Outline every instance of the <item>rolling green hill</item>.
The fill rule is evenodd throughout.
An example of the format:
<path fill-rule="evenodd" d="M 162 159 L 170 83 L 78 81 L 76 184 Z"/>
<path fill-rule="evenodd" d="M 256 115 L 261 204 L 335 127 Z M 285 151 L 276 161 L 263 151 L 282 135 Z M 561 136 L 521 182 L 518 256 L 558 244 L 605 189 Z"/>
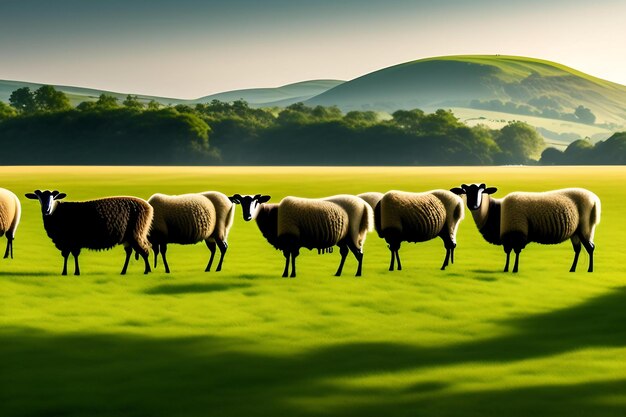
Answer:
<path fill-rule="evenodd" d="M 76 105 L 84 101 L 96 101 L 100 95 L 104 94 L 116 97 L 121 102 L 127 97 L 128 93 L 122 93 L 103 90 L 69 86 L 64 86 L 54 85 L 55 89 L 64 92 L 68 97 L 72 105 Z M 8 102 L 12 92 L 19 88 L 28 87 L 33 91 L 45 84 L 18 81 L 0 80 L 0 101 Z M 138 95 L 139 100 L 146 103 L 152 100 L 154 100 L 164 105 L 186 103 L 187 100 L 144 95 Z"/>
<path fill-rule="evenodd" d="M 313 80 L 303 82 L 295 83 L 275 88 L 263 88 L 236 90 L 203 97 L 192 101 L 195 103 L 205 103 L 214 100 L 229 102 L 242 99 L 246 101 L 253 107 L 270 107 L 274 106 L 283 107 L 295 103 L 305 101 L 343 83 L 345 81 L 335 80 Z"/>
<path fill-rule="evenodd" d="M 283 107 L 298 102 L 305 101 L 330 89 L 344 82 L 337 80 L 313 80 L 285 85 L 280 87 L 237 90 L 215 94 L 191 100 L 143 95 L 138 95 L 139 101 L 146 102 L 154 100 L 161 104 L 166 105 L 206 103 L 215 99 L 221 101 L 230 102 L 241 99 L 246 101 L 253 107 L 269 107 L 276 106 Z M 65 93 L 72 104 L 76 105 L 84 101 L 95 101 L 103 93 L 117 98 L 120 102 L 124 100 L 128 93 L 122 93 L 86 88 L 54 85 L 56 89 Z M 21 87 L 29 87 L 33 92 L 44 84 L 16 81 L 0 80 L 0 101 L 7 102 L 12 92 Z"/>
<path fill-rule="evenodd" d="M 510 56 L 477 56 L 453 56 L 424 59 L 397 65 L 374 72 L 344 83 L 307 101 L 308 105 L 336 105 L 345 110 L 376 110 L 393 111 L 398 109 L 419 108 L 426 110 L 441 108 L 473 108 L 517 114 L 538 115 L 558 119 L 558 115 L 568 115 L 573 119 L 575 109 L 581 105 L 589 109 L 596 117 L 595 124 L 626 126 L 626 86 L 605 81 L 553 62 L 530 58 Z"/>

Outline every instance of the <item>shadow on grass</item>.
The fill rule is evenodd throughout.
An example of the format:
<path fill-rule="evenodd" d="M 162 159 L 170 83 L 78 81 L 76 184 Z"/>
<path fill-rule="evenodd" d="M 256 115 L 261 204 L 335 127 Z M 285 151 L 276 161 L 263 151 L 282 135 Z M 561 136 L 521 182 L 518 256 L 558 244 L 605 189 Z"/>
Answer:
<path fill-rule="evenodd" d="M 626 347 L 626 288 L 619 289 L 570 308 L 507 321 L 511 328 L 511 335 L 448 346 L 429 348 L 397 343 L 348 343 L 285 355 L 270 355 L 251 351 L 247 341 L 217 337 L 174 338 L 160 339 L 134 336 L 91 334 L 77 335 L 56 335 L 25 329 L 11 329 L 0 332 L 0 357 L 3 361 L 0 376 L 0 415 L 21 416 L 45 415 L 188 416 L 268 416 L 347 416 L 413 415 L 464 416 L 504 415 L 511 416 L 545 415 L 550 416 L 624 416 L 623 396 L 626 389 L 626 379 L 579 384 L 550 385 L 474 392 L 447 389 L 449 382 L 427 381 L 404 387 L 380 389 L 333 383 L 334 379 L 457 364 L 504 363 L 547 356 L 587 348 Z"/>
<path fill-rule="evenodd" d="M 0 277 L 4 276 L 9 277 L 15 276 L 15 277 L 19 276 L 30 277 L 44 277 L 54 276 L 56 275 L 61 276 L 60 273 L 44 272 L 21 271 L 0 271 Z"/>
<path fill-rule="evenodd" d="M 227 291 L 233 289 L 248 288 L 252 285 L 244 283 L 212 283 L 206 284 L 197 283 L 193 284 L 165 284 L 156 286 L 145 290 L 144 293 L 150 295 L 171 295 L 195 293 L 206 293 Z"/>

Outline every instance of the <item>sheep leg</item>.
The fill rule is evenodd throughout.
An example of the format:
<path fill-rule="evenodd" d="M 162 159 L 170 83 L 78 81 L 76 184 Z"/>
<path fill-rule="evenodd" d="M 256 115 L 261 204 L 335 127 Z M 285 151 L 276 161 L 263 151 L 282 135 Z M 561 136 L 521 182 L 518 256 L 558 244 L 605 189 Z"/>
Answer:
<path fill-rule="evenodd" d="M 441 270 L 445 270 L 449 263 L 451 251 L 450 249 L 446 248 L 446 254 L 442 265 L 440 269 Z"/>
<path fill-rule="evenodd" d="M 451 238 L 448 234 L 444 233 L 443 233 L 439 235 L 443 241 L 444 242 L 444 246 L 446 250 L 446 255 L 444 261 L 442 265 L 441 270 L 445 270 L 449 263 L 453 246 L 454 245 Z"/>
<path fill-rule="evenodd" d="M 170 273 L 170 269 L 166 258 L 167 247 L 167 243 L 162 243 L 160 246 L 161 254 L 165 269 L 166 274 L 167 273 Z"/>
<path fill-rule="evenodd" d="M 292 265 L 292 269 L 290 277 L 293 278 L 297 277 L 296 276 L 296 258 L 298 255 L 299 254 L 299 250 L 297 249 L 293 251 L 292 252 L 291 257 Z"/>
<path fill-rule="evenodd" d="M 288 250 L 284 250 L 283 252 L 285 259 L 285 267 L 282 276 L 284 278 L 288 277 L 289 267 L 290 252 Z"/>
<path fill-rule="evenodd" d="M 575 272 L 581 249 L 581 243 L 580 239 L 576 236 L 572 236 L 571 240 L 573 247 L 573 249 L 575 253 L 572 265 L 569 272 Z"/>
<path fill-rule="evenodd" d="M 511 247 L 506 246 L 505 245 L 504 250 L 506 254 L 506 261 L 505 266 L 503 272 L 508 272 L 509 268 L 510 257 L 510 253 L 512 249 Z"/>
<path fill-rule="evenodd" d="M 216 243 L 207 239 L 206 241 L 205 239 L 205 243 L 211 254 L 206 269 L 205 267 L 205 272 L 209 272 L 211 268 L 214 258 L 216 250 Z"/>
<path fill-rule="evenodd" d="M 454 264 L 454 252 L 456 248 L 457 244 L 453 242 L 451 250 L 450 264 Z"/>
<path fill-rule="evenodd" d="M 398 270 L 401 270 L 401 266 L 398 252 L 400 248 L 401 244 L 401 240 L 400 231 L 396 229 L 392 228 L 388 228 L 383 231 L 384 236 L 389 248 L 391 252 L 391 260 L 390 264 L 389 271 L 394 271 L 394 256 L 398 263 Z"/>
<path fill-rule="evenodd" d="M 363 253 L 362 248 L 358 248 L 352 241 L 348 242 L 348 247 L 358 261 L 358 265 L 357 270 L 355 276 L 359 277 L 362 273 L 362 267 Z"/>
<path fill-rule="evenodd" d="M 589 255 L 589 263 L 588 272 L 593 272 L 593 254 L 595 249 L 595 245 L 591 242 L 588 240 L 583 238 L 581 241 L 586 250 Z"/>
<path fill-rule="evenodd" d="M 7 235 L 7 243 L 6 250 L 4 255 L 4 259 L 8 258 L 9 256 L 10 254 L 12 259 L 13 258 L 12 253 L 12 238 L 8 233 Z"/>
<path fill-rule="evenodd" d="M 349 252 L 349 249 L 347 244 L 342 242 L 339 246 L 340 249 L 341 259 L 339 266 L 335 274 L 335 276 L 341 276 L 343 267 L 346 259 Z"/>
<path fill-rule="evenodd" d="M 121 273 L 121 275 L 125 275 L 126 273 L 130 258 L 133 250 L 131 246 L 125 246 L 124 248 L 126 255 L 125 260 Z"/>
<path fill-rule="evenodd" d="M 395 251 L 395 253 L 397 264 L 397 269 L 398 271 L 402 270 L 402 268 L 399 255 L 399 247 L 398 250 Z"/>
<path fill-rule="evenodd" d="M 79 274 L 80 276 L 80 271 L 78 258 L 80 254 L 81 251 L 80 248 L 79 249 L 75 249 L 71 251 L 75 261 L 75 270 L 74 275 L 78 276 Z"/>
<path fill-rule="evenodd" d="M 220 258 L 216 271 L 217 272 L 221 271 L 222 265 L 228 246 L 226 242 L 221 240 L 216 240 L 217 245 L 220 250 Z"/>
<path fill-rule="evenodd" d="M 64 261 L 62 275 L 65 276 L 67 275 L 67 263 L 70 253 L 70 251 L 68 250 L 64 250 L 61 252 L 64 259 Z"/>
<path fill-rule="evenodd" d="M 394 269 L 395 256 L 395 252 L 394 251 L 390 249 L 391 258 L 390 261 L 389 271 L 393 271 Z"/>
<path fill-rule="evenodd" d="M 156 270 L 158 262 L 158 256 L 160 252 L 159 245 L 158 243 L 154 243 L 152 246 L 152 247 L 154 254 L 154 267 Z"/>
<path fill-rule="evenodd" d="M 514 266 L 512 271 L 513 273 L 517 273 L 519 268 L 519 258 L 521 251 L 521 249 L 519 248 L 515 248 L 515 261 Z"/>

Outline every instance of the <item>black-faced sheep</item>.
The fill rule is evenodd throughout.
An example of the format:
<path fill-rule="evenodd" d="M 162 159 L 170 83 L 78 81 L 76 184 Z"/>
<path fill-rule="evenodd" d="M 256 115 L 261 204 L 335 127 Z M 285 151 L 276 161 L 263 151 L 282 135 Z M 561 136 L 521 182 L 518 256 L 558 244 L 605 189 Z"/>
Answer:
<path fill-rule="evenodd" d="M 463 185 L 459 188 L 453 188 L 451 192 L 466 196 L 468 207 L 480 232 L 488 242 L 503 246 L 506 256 L 504 271 L 508 272 L 511 250 L 515 251 L 516 256 L 513 271 L 518 273 L 520 252 L 530 242 L 545 244 L 556 244 L 570 239 L 575 253 L 570 272 L 575 272 L 582 244 L 590 256 L 588 272 L 593 272 L 593 255 L 595 246 L 593 242 L 595 227 L 600 223 L 601 209 L 600 199 L 593 193 L 583 188 L 570 188 L 538 193 L 534 192 L 513 192 L 501 199 L 493 199 L 490 195 L 498 190 L 494 187 L 488 187 L 484 184 Z"/>
<path fill-rule="evenodd" d="M 15 194 L 8 190 L 0 187 L 0 236 L 6 233 L 7 243 L 4 258 L 13 257 L 13 242 L 20 219 L 21 213 L 21 206 L 19 200 Z"/>
<path fill-rule="evenodd" d="M 289 275 L 289 262 L 291 258 L 291 278 L 296 276 L 295 260 L 301 247 L 325 252 L 334 245 L 339 246 L 341 255 L 340 264 L 335 275 L 340 276 L 348 253 L 352 251 L 358 262 L 356 277 L 362 274 L 363 245 L 367 231 L 371 231 L 373 216 L 372 211 L 365 201 L 354 196 L 344 195 L 335 196 L 324 199 L 308 199 L 287 197 L 278 204 L 265 204 L 271 197 L 266 195 L 244 196 L 237 194 L 229 198 L 237 204 L 241 204 L 244 220 L 249 221 L 255 219 L 260 230 L 269 243 L 283 252 L 285 259 L 284 277 Z"/>
<path fill-rule="evenodd" d="M 80 275 L 78 257 L 82 248 L 94 250 L 105 250 L 110 249 L 119 244 L 123 244 L 126 252 L 126 257 L 121 274 L 125 274 L 133 250 L 137 251 L 144 259 L 145 267 L 144 274 L 150 272 L 148 257 L 150 245 L 147 239 L 153 215 L 153 208 L 145 201 L 135 197 L 111 197 L 88 201 L 78 202 L 61 202 L 67 195 L 56 191 L 43 191 L 37 190 L 33 193 L 27 193 L 25 197 L 40 201 L 42 211 L 44 228 L 55 245 L 61 252 L 64 259 L 64 263 L 62 275 L 67 275 L 67 262 L 70 252 L 75 258 L 75 275 Z"/>
<path fill-rule="evenodd" d="M 459 223 L 464 217 L 463 200 L 448 190 L 433 190 L 428 192 L 414 193 L 399 191 L 390 191 L 385 194 L 375 209 L 375 217 L 380 218 L 380 235 L 387 241 L 391 254 L 389 271 L 394 271 L 394 259 L 397 260 L 397 269 L 401 270 L 399 251 L 401 242 L 424 242 L 439 236 L 443 241 L 446 253 L 441 270 L 445 269 L 449 263 L 454 263 L 454 250 L 456 246 L 456 235 Z"/>
<path fill-rule="evenodd" d="M 155 256 L 155 269 L 157 265 L 158 254 L 161 254 L 166 273 L 171 272 L 166 258 L 167 244 L 194 244 L 201 241 L 205 242 L 211 253 L 210 259 L 204 271 L 209 271 L 213 262 L 217 244 L 220 249 L 221 255 L 216 271 L 220 271 L 227 248 L 227 237 L 234 218 L 234 204 L 223 194 L 216 192 L 206 192 L 199 194 L 189 194 L 174 196 L 159 194 L 154 194 L 148 201 L 154 209 L 153 223 L 148 239 L 152 245 Z"/>

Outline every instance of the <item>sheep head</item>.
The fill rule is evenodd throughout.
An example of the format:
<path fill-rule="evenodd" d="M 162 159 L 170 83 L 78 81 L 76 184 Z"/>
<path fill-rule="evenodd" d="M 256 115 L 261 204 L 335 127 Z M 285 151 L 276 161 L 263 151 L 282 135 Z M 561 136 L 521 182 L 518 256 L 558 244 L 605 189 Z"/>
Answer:
<path fill-rule="evenodd" d="M 495 193 L 498 189 L 495 187 L 488 187 L 483 183 L 481 184 L 472 184 L 470 185 L 462 184 L 460 188 L 458 187 L 452 188 L 450 191 L 458 195 L 465 195 L 467 207 L 472 211 L 477 210 L 481 207 L 483 194 L 487 194 L 487 195 Z"/>
<path fill-rule="evenodd" d="M 26 193 L 25 196 L 26 198 L 31 199 L 38 200 L 41 205 L 42 215 L 47 216 L 52 215 L 57 205 L 58 200 L 60 200 L 66 197 L 66 193 L 61 193 L 57 190 L 51 191 L 47 190 L 43 191 L 39 190 L 36 190 L 32 193 Z"/>
<path fill-rule="evenodd" d="M 236 194 L 228 198 L 235 204 L 240 204 L 242 207 L 242 211 L 243 217 L 245 221 L 249 221 L 255 218 L 258 212 L 260 205 L 270 200 L 271 196 L 267 195 L 256 194 L 255 196 L 249 195 L 241 196 L 240 194 Z"/>

